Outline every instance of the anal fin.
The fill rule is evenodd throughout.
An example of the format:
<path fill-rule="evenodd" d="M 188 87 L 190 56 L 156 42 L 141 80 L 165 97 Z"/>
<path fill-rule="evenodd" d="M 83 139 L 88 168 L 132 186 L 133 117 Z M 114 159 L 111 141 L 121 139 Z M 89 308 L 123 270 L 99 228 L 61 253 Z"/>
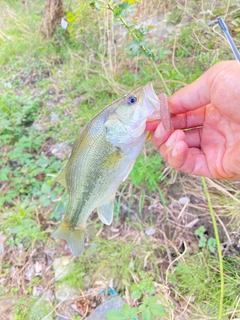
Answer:
<path fill-rule="evenodd" d="M 109 199 L 109 201 L 103 204 L 97 208 L 97 211 L 100 219 L 104 224 L 109 225 L 111 224 L 113 220 L 114 204 L 115 195 Z"/>

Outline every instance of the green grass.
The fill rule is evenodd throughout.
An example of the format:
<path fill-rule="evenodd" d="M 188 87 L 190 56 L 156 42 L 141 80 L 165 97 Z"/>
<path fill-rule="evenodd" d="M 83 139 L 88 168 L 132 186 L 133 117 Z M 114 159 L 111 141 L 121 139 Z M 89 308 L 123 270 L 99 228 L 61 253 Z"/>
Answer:
<path fill-rule="evenodd" d="M 2 214 L 2 218 L 4 219 L 1 224 L 0 230 L 4 231 L 4 232 L 8 237 L 7 243 L 10 247 L 15 245 L 19 245 L 21 243 L 27 247 L 32 246 L 33 248 L 36 244 L 36 242 L 42 241 L 46 241 L 47 235 L 45 231 L 41 229 L 41 224 L 37 223 L 37 219 L 33 216 L 36 211 L 36 203 L 26 200 L 20 204 L 20 205 L 16 204 L 13 210 L 9 208 L 9 212 Z"/>
<path fill-rule="evenodd" d="M 216 264 L 216 258 L 210 254 L 206 250 L 196 255 L 184 257 L 183 261 L 178 263 L 178 264 L 174 269 L 173 274 L 168 277 L 169 281 L 177 285 L 177 290 L 184 297 L 191 297 L 193 302 L 190 308 L 193 314 L 202 314 L 203 319 L 209 316 L 212 319 L 217 319 L 218 313 L 219 301 L 221 293 L 219 283 L 220 285 L 220 278 L 218 266 Z M 240 273 L 238 266 L 240 261 L 239 257 L 226 257 L 223 259 L 224 265 L 224 273 L 225 291 L 223 305 L 223 319 L 228 319 L 228 315 L 234 310 L 236 310 L 235 318 L 238 318 L 240 314 L 237 304 L 239 303 L 239 295 Z"/>
<path fill-rule="evenodd" d="M 72 271 L 60 282 L 68 283 L 72 286 L 76 286 L 80 289 L 84 290 L 83 281 L 85 276 L 90 276 L 92 285 L 100 279 L 105 279 L 107 285 L 108 280 L 113 279 L 114 287 L 117 292 L 122 293 L 124 292 L 125 287 L 130 287 L 135 281 L 135 276 L 141 280 L 145 280 L 150 277 L 159 278 L 159 270 L 157 264 L 157 255 L 161 255 L 163 249 L 152 244 L 149 238 L 143 237 L 138 245 L 134 244 L 133 239 L 124 242 L 120 242 L 117 240 L 109 240 L 98 238 L 92 240 L 89 247 L 80 259 L 75 260 Z M 148 272 L 144 271 L 144 258 L 149 252 L 151 249 L 151 253 L 148 257 Z M 139 251 L 140 246 L 143 250 Z M 135 231 L 137 236 L 138 231 Z"/>

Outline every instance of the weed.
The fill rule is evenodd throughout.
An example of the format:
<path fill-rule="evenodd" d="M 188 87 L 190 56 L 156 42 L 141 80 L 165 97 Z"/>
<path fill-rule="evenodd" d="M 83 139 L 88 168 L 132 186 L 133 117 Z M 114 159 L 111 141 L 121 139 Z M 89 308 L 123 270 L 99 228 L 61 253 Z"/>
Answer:
<path fill-rule="evenodd" d="M 72 316 L 72 320 L 81 320 L 82 318 L 77 314 L 76 314 Z"/>
<path fill-rule="evenodd" d="M 41 231 L 41 226 L 37 222 L 33 214 L 36 209 L 36 202 L 31 202 L 27 199 L 19 205 L 17 205 L 10 211 L 12 212 L 7 212 L 3 214 L 4 219 L 1 223 L 0 229 L 5 232 L 5 233 L 9 238 L 7 241 L 8 245 L 13 246 L 14 244 L 18 245 L 22 242 L 26 247 L 35 245 L 36 241 L 43 241 L 46 239 L 46 235 L 45 231 Z"/>
<path fill-rule="evenodd" d="M 122 312 L 115 310 L 108 311 L 105 317 L 108 320 L 135 320 L 139 319 L 139 317 L 143 320 L 148 320 L 155 319 L 158 317 L 166 317 L 167 313 L 165 309 L 158 301 L 158 297 L 155 295 L 156 293 L 155 287 L 151 278 L 150 279 L 141 281 L 139 284 L 135 284 L 130 287 L 131 295 L 132 299 L 138 300 L 138 307 L 131 307 L 127 304 L 122 307 Z"/>
<path fill-rule="evenodd" d="M 75 287 L 77 283 L 80 288 L 82 288 L 84 276 L 91 275 L 91 280 L 93 284 L 97 278 L 98 280 L 103 274 L 105 279 L 113 279 L 115 290 L 121 293 L 127 285 L 128 288 L 132 285 L 135 274 L 138 274 L 144 281 L 145 278 L 153 277 L 153 272 L 143 272 L 143 266 L 144 258 L 148 253 L 148 263 L 149 269 L 153 267 L 154 268 L 155 278 L 159 273 L 159 272 L 156 262 L 157 257 L 152 250 L 154 246 L 147 237 L 141 240 L 141 253 L 138 249 L 135 244 L 131 241 L 123 243 L 118 241 L 113 240 L 109 241 L 104 239 L 96 238 L 91 244 L 89 248 L 84 253 L 80 260 L 75 262 L 73 269 L 62 281 L 66 282 Z M 152 252 L 149 255 L 149 253 L 150 247 Z M 159 246 L 155 248 L 159 251 Z"/>
<path fill-rule="evenodd" d="M 153 283 L 153 278 L 149 278 L 149 279 L 141 281 L 139 284 L 134 284 L 130 287 L 131 291 L 131 295 L 133 299 L 137 299 L 138 300 L 146 293 L 150 295 L 154 295 L 156 292 L 155 287 Z"/>
<path fill-rule="evenodd" d="M 196 234 L 199 238 L 199 240 L 198 244 L 199 248 L 205 248 L 207 244 L 210 252 L 214 253 L 216 249 L 216 239 L 215 239 L 211 237 L 207 240 L 204 234 L 205 234 L 206 230 L 204 226 L 202 226 L 195 230 L 195 236 Z"/>
<path fill-rule="evenodd" d="M 126 188 L 127 188 L 127 184 L 125 184 L 122 188 L 120 192 L 119 193 L 118 199 L 116 205 L 115 203 L 114 211 L 114 215 L 116 219 L 116 225 L 118 225 L 118 222 L 120 214 L 121 205 L 123 193 L 124 193 Z"/>
<path fill-rule="evenodd" d="M 16 196 L 23 200 L 31 196 L 39 199 L 40 203 L 44 206 L 48 206 L 50 202 L 56 195 L 51 194 L 50 186 L 42 183 L 47 174 L 53 174 L 59 171 L 62 162 L 56 160 L 54 157 L 50 158 L 39 152 L 46 140 L 46 135 L 40 132 L 30 125 L 35 121 L 40 104 L 39 99 L 27 99 L 23 97 L 18 97 L 8 94 L 0 98 L 0 112 L 1 110 L 0 130 L 1 138 L 4 145 L 8 146 L 4 151 L 4 156 L 0 161 L 1 172 L 0 175 L 0 180 L 5 187 L 0 193 L 1 195 L 0 206 L 6 203 L 12 205 Z M 0 152 L 3 157 L 3 151 L 0 151 Z M 48 179 L 48 184 L 51 182 Z"/>
<path fill-rule="evenodd" d="M 203 252 L 193 256 L 185 256 L 183 262 L 179 262 L 177 266 L 174 268 L 174 272 L 172 276 L 170 276 L 169 280 L 176 285 L 181 294 L 194 297 L 195 302 L 194 305 L 194 309 L 197 315 L 199 310 L 202 310 L 203 314 L 210 315 L 213 319 L 217 318 L 219 301 L 221 293 L 220 286 L 219 288 L 220 276 L 219 271 L 216 267 L 216 259 L 205 250 Z M 238 257 L 233 258 L 224 258 L 224 280 L 225 284 L 224 307 L 224 319 L 227 319 L 227 314 L 235 309 L 237 302 L 236 297 L 239 293 L 240 276 L 240 272 L 236 267 L 240 261 Z"/>
<path fill-rule="evenodd" d="M 152 149 L 152 151 L 148 153 L 148 156 L 139 156 L 136 160 L 134 167 L 130 175 L 131 178 L 134 185 L 137 187 L 143 184 L 146 186 L 147 190 L 151 191 L 155 191 L 158 187 L 158 184 L 164 180 L 164 177 L 162 173 L 164 167 L 163 160 L 158 154 L 154 154 Z"/>
<path fill-rule="evenodd" d="M 148 156 L 139 156 L 136 160 L 136 162 L 132 171 L 130 174 L 133 184 L 137 187 L 144 185 L 149 192 L 158 191 L 160 198 L 165 209 L 166 206 L 166 201 L 163 193 L 159 185 L 165 178 L 163 174 L 163 166 L 164 168 L 163 159 L 159 155 L 154 153 L 152 149 L 148 154 Z M 139 213 L 141 214 L 143 202 L 144 201 L 143 194 L 144 194 L 142 191 L 139 203 Z"/>

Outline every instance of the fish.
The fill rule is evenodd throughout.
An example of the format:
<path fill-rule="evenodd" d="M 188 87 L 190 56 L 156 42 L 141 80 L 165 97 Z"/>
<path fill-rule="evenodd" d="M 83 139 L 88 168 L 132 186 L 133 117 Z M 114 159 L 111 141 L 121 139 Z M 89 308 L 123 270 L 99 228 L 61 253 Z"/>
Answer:
<path fill-rule="evenodd" d="M 160 102 L 151 83 L 133 90 L 104 108 L 87 123 L 80 133 L 75 142 L 69 159 L 65 167 L 57 179 L 66 189 L 69 195 L 69 200 L 66 212 L 59 226 L 50 237 L 64 239 L 67 243 L 70 250 L 73 255 L 79 257 L 82 253 L 84 249 L 85 233 L 87 220 L 94 209 L 97 209 L 98 216 L 103 223 L 107 225 L 111 224 L 113 220 L 114 204 L 115 195 L 120 184 L 127 178 L 133 167 L 134 163 L 142 148 L 149 134 L 145 129 L 147 119 L 161 119 L 161 113 Z"/>

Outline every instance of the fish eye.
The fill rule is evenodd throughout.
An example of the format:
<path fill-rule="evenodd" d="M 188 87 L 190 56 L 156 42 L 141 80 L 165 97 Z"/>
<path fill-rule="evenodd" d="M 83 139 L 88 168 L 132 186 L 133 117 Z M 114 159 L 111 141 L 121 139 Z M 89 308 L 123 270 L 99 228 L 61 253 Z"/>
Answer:
<path fill-rule="evenodd" d="M 134 104 L 137 100 L 138 99 L 134 96 L 130 96 L 128 99 L 128 104 L 131 105 L 129 104 Z"/>

